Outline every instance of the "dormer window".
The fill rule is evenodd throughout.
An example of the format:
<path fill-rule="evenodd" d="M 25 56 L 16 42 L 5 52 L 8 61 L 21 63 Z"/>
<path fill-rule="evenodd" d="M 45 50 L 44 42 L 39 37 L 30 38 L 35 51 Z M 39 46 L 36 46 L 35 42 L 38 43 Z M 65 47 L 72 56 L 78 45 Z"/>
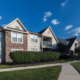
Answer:
<path fill-rule="evenodd" d="M 11 41 L 14 42 L 18 43 L 22 43 L 23 39 L 23 34 L 21 33 L 16 32 L 12 32 L 11 35 Z"/>

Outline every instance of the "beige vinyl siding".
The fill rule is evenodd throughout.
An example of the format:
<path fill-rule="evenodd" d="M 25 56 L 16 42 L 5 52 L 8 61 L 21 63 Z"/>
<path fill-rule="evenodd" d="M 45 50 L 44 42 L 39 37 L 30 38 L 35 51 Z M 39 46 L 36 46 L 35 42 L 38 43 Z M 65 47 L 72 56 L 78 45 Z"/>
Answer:
<path fill-rule="evenodd" d="M 75 51 L 75 47 L 76 49 L 75 45 L 77 43 L 78 45 L 78 40 L 76 39 L 70 49 L 71 51 Z"/>
<path fill-rule="evenodd" d="M 38 42 L 33 42 L 31 41 L 31 37 L 30 36 L 34 34 L 28 34 L 28 51 L 31 51 L 32 48 L 36 48 L 37 49 L 37 51 L 41 51 L 40 46 L 41 46 L 40 44 L 41 44 L 41 37 L 37 35 L 36 36 L 38 36 Z M 34 35 L 35 35 L 35 34 Z"/>
<path fill-rule="evenodd" d="M 43 34 L 43 36 L 47 36 L 52 38 L 52 48 L 55 49 L 56 49 L 56 46 L 57 42 L 54 37 L 50 29 L 48 28 Z"/>

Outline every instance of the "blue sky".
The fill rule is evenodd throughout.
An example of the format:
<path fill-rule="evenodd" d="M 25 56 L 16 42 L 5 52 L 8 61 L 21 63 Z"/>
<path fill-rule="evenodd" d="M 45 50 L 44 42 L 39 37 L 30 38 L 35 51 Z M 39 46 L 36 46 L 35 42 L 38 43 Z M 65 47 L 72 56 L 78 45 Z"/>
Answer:
<path fill-rule="evenodd" d="M 51 26 L 56 36 L 56 37 L 63 38 L 67 38 L 75 36 L 75 35 L 79 37 L 80 39 L 80 0 L 0 0 L 0 25 L 2 26 L 7 24 L 14 20 L 14 19 L 19 18 L 24 25 L 27 29 L 27 30 L 35 32 L 38 32 L 43 29 L 49 26 Z"/>

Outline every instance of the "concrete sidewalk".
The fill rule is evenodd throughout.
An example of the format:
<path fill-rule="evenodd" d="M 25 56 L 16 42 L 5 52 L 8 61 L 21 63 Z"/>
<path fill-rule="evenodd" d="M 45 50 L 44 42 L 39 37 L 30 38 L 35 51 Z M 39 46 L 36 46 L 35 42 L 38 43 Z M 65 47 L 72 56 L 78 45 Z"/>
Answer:
<path fill-rule="evenodd" d="M 12 71 L 19 70 L 29 69 L 33 69 L 40 68 L 53 66 L 64 65 L 68 63 L 68 64 L 76 62 L 79 62 L 77 61 L 70 61 L 72 62 L 62 63 L 50 64 L 39 65 L 33 66 L 22 67 L 10 68 L 0 69 L 0 72 Z M 63 71 L 64 66 L 62 69 Z M 68 67 L 68 69 L 69 69 L 69 68 Z"/>
<path fill-rule="evenodd" d="M 0 72 L 13 71 L 18 70 L 31 69 L 41 68 L 53 66 L 56 66 L 64 64 L 65 63 L 60 63 L 56 64 L 51 64 L 39 65 L 34 66 L 22 67 L 10 68 L 0 69 Z"/>
<path fill-rule="evenodd" d="M 66 64 L 62 64 L 62 71 L 61 72 L 58 80 L 80 80 L 80 75 L 74 67 L 69 63 L 64 63 Z"/>

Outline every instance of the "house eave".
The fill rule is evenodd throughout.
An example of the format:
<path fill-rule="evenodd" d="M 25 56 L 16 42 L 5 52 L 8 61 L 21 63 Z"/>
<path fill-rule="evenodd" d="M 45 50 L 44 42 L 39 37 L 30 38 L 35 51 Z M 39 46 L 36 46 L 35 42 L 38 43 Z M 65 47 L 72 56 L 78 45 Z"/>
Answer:
<path fill-rule="evenodd" d="M 29 34 L 40 35 L 42 35 L 37 33 L 32 32 L 29 31 Z"/>
<path fill-rule="evenodd" d="M 24 33 L 28 34 L 28 31 L 17 30 L 11 29 L 6 28 L 6 29 L 3 30 L 6 31 L 12 31 L 17 32 Z"/>

